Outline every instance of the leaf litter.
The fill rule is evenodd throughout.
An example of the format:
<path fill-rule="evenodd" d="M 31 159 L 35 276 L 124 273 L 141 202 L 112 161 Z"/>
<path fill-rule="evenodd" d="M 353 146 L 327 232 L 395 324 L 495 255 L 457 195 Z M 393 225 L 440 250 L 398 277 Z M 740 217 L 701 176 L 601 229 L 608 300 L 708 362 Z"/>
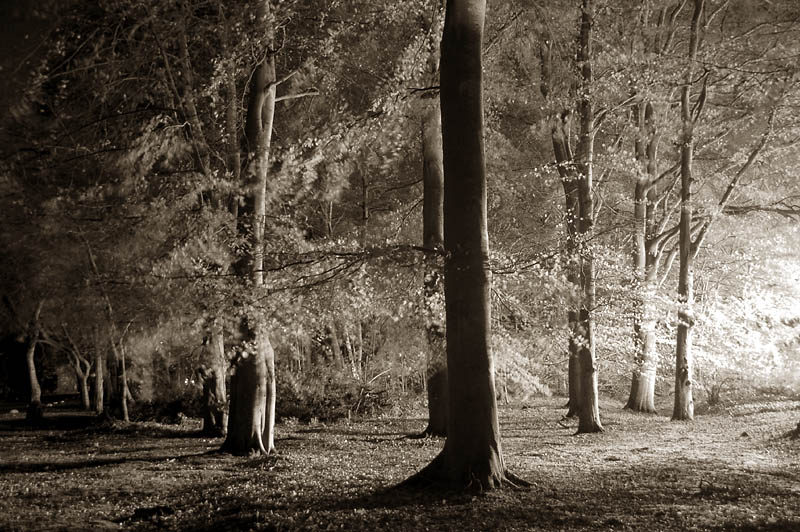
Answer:
<path fill-rule="evenodd" d="M 530 489 L 507 489 L 481 494 L 388 491 L 437 456 L 444 442 L 438 438 L 407 438 L 425 427 L 425 419 L 373 419 L 328 425 L 280 424 L 277 428 L 277 456 L 234 457 L 216 452 L 222 440 L 197 437 L 197 426 L 138 423 L 127 425 L 69 427 L 67 422 L 52 427 L 26 428 L 16 416 L 0 415 L 0 530 L 47 530 L 571 530 L 800 530 L 800 441 L 784 437 L 800 416 L 800 403 L 790 401 L 701 415 L 692 423 L 672 423 L 667 416 L 631 414 L 614 401 L 603 402 L 604 433 L 575 436 L 576 422 L 562 420 L 562 404 L 556 399 L 538 399 L 527 404 L 500 408 L 505 462 L 513 472 L 533 484 Z"/>

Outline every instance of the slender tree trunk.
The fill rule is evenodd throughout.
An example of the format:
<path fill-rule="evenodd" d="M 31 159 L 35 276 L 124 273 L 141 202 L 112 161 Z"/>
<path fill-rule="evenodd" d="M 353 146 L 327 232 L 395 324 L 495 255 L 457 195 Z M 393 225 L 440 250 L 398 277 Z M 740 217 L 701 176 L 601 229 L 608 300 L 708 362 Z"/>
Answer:
<path fill-rule="evenodd" d="M 564 267 L 567 273 L 567 281 L 580 292 L 580 281 L 578 247 L 578 226 L 580 214 L 577 173 L 569 139 L 569 114 L 565 109 L 558 114 L 551 117 L 551 138 L 557 170 L 563 187 L 565 201 L 564 222 L 566 230 L 564 252 Z M 567 320 L 569 336 L 568 343 L 568 411 L 565 417 L 574 417 L 578 415 L 581 402 L 578 332 L 579 305 L 570 301 L 567 311 Z M 542 44 L 540 52 L 541 79 L 540 90 L 545 100 L 549 102 L 553 82 L 552 75 L 552 44 L 549 40 Z"/>
<path fill-rule="evenodd" d="M 577 417 L 580 409 L 581 399 L 580 386 L 581 382 L 580 375 L 580 369 L 578 345 L 573 337 L 577 333 L 573 323 L 570 329 L 568 369 L 568 400 L 566 418 Z M 569 312 L 575 316 L 577 322 L 577 314 L 574 310 Z"/>
<path fill-rule="evenodd" d="M 67 325 L 63 322 L 62 329 L 70 345 L 70 359 L 73 365 L 79 390 L 81 396 L 82 406 L 84 410 L 90 410 L 91 406 L 89 394 L 89 386 L 88 382 L 91 371 L 91 362 L 83 356 L 78 346 L 72 338 L 70 334 Z"/>
<path fill-rule="evenodd" d="M 207 349 L 209 357 L 208 367 L 202 367 L 200 373 L 203 383 L 204 412 L 202 433 L 213 437 L 225 435 L 228 419 L 225 379 L 226 373 L 225 367 L 224 340 L 222 328 L 217 323 L 213 323 Z"/>
<path fill-rule="evenodd" d="M 488 265 L 488 238 L 486 212 L 486 187 L 483 128 L 482 77 L 482 38 L 486 4 L 484 0 L 448 0 L 441 52 L 441 107 L 445 180 L 444 195 L 444 231 L 447 256 L 445 268 L 446 331 L 449 390 L 449 416 L 446 442 L 443 450 L 431 464 L 409 480 L 408 484 L 429 480 L 479 490 L 497 488 L 507 479 L 500 438 L 490 334 L 490 273 Z"/>
<path fill-rule="evenodd" d="M 692 116 L 691 89 L 694 82 L 695 63 L 699 44 L 699 28 L 704 8 L 704 0 L 694 0 L 694 11 L 691 24 L 689 48 L 689 64 L 681 95 L 682 128 L 681 165 L 681 212 L 679 224 L 679 252 L 680 262 L 678 295 L 679 299 L 678 326 L 676 349 L 675 386 L 673 420 L 693 420 L 694 412 L 692 386 L 693 382 L 692 367 L 692 331 L 694 323 L 693 308 L 693 269 L 692 218 L 693 214 L 692 175 L 694 140 L 694 117 Z"/>
<path fill-rule="evenodd" d="M 39 320 L 44 301 L 40 300 L 35 310 L 29 326 L 27 338 L 26 362 L 27 366 L 30 391 L 30 397 L 26 415 L 26 420 L 30 422 L 36 422 L 42 419 L 43 415 L 43 408 L 41 400 L 41 389 L 35 366 L 35 353 L 39 338 L 40 332 L 40 325 Z"/>
<path fill-rule="evenodd" d="M 650 224 L 648 217 L 648 188 L 654 175 L 648 171 L 648 175 L 637 182 L 634 195 L 634 222 L 635 226 L 634 237 L 635 244 L 634 255 L 634 270 L 638 292 L 637 311 L 634 321 L 634 330 L 639 351 L 633 372 L 629 397 L 625 408 L 635 412 L 656 413 L 654 400 L 657 359 L 655 330 L 656 326 L 654 303 L 654 295 L 658 257 L 648 257 L 647 244 L 647 230 Z"/>
<path fill-rule="evenodd" d="M 102 415 L 104 412 L 104 370 L 106 362 L 103 354 L 104 352 L 99 336 L 99 332 L 95 330 L 95 349 L 94 364 L 95 372 L 94 407 L 96 415 Z"/>
<path fill-rule="evenodd" d="M 119 388 L 119 399 L 124 423 L 130 421 L 128 409 L 128 398 L 130 393 L 128 389 L 127 380 L 127 372 L 125 351 L 121 343 L 123 338 L 120 338 L 120 345 L 118 346 L 115 339 L 112 335 L 111 342 L 112 350 L 114 354 L 115 362 L 119 364 L 119 380 L 118 384 Z"/>
<path fill-rule="evenodd" d="M 327 338 L 331 352 L 331 356 L 334 364 L 337 369 L 344 369 L 344 361 L 335 319 L 332 319 L 326 328 L 327 330 Z"/>
<path fill-rule="evenodd" d="M 580 212 L 579 224 L 580 280 L 583 294 L 578 324 L 580 380 L 580 400 L 578 434 L 603 431 L 599 415 L 599 402 L 594 323 L 593 313 L 596 305 L 595 266 L 591 240 L 593 236 L 594 227 L 594 210 L 592 177 L 593 167 L 593 139 L 594 118 L 591 98 L 592 78 L 592 41 L 593 7 L 591 0 L 583 0 L 578 61 L 581 74 L 580 131 L 578 150 L 578 167 L 580 174 L 578 181 L 578 189 Z"/>
<path fill-rule="evenodd" d="M 222 449 L 235 454 L 268 453 L 274 452 L 274 431 L 276 392 L 274 354 L 262 316 L 251 316 L 242 321 L 243 337 L 254 346 L 242 352 L 231 381 L 231 402 L 227 436 Z M 245 131 L 250 156 L 247 175 L 248 195 L 243 216 L 249 216 L 251 225 L 241 224 L 243 232 L 250 235 L 251 240 L 250 275 L 257 292 L 263 287 L 264 245 L 266 210 L 267 182 L 276 90 L 275 62 L 269 0 L 259 2 L 257 19 L 266 32 L 267 49 L 263 60 L 257 67 L 251 79 Z"/>
<path fill-rule="evenodd" d="M 444 225 L 443 210 L 444 176 L 441 126 L 441 111 L 438 98 L 426 96 L 422 100 L 423 111 L 422 126 L 423 174 L 423 245 L 426 250 L 424 261 L 424 306 L 426 339 L 428 349 L 426 382 L 429 419 L 425 434 L 444 437 L 447 433 L 448 413 L 448 383 L 444 325 L 440 317 L 443 293 L 441 252 L 444 247 Z M 431 52 L 428 65 L 428 74 L 432 85 L 437 82 L 439 67 L 439 53 L 440 35 L 438 30 L 441 17 L 437 14 L 432 25 L 431 38 Z"/>
<path fill-rule="evenodd" d="M 440 253 L 444 246 L 444 168 L 442 160 L 442 117 L 437 100 L 429 97 L 425 103 L 426 107 L 422 125 L 423 179 L 423 206 L 422 210 L 423 244 L 426 250 L 424 289 L 425 335 L 428 346 L 428 364 L 427 376 L 428 402 L 428 426 L 424 433 L 434 436 L 447 436 L 447 358 L 445 348 L 445 338 L 444 325 L 439 315 L 442 295 L 442 263 Z"/>

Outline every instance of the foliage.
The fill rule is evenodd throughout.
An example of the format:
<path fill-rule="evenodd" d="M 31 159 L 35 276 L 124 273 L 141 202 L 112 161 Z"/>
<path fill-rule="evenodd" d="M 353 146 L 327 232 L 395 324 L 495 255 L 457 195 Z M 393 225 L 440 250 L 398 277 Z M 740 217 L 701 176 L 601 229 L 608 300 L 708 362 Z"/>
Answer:
<path fill-rule="evenodd" d="M 112 355 L 111 342 L 125 347 L 136 402 L 166 404 L 196 393 L 194 378 L 210 323 L 217 319 L 224 329 L 226 356 L 237 350 L 239 313 L 258 312 L 267 318 L 278 356 L 279 412 L 302 419 L 332 419 L 363 408 L 364 390 L 381 392 L 367 410 L 384 408 L 423 391 L 426 352 L 420 308 L 422 287 L 421 224 L 421 97 L 434 94 L 426 73 L 434 5 L 426 2 L 272 2 L 278 97 L 269 179 L 265 288 L 258 292 L 235 269 L 253 251 L 234 209 L 245 193 L 241 177 L 249 161 L 242 134 L 250 75 L 264 48 L 265 30 L 253 23 L 256 3 L 123 1 L 48 2 L 38 6 L 43 44 L 10 73 L 8 113 L 2 116 L 0 178 L 0 291 L 14 302 L 19 316 L 2 313 L 2 332 L 19 334 L 41 298 L 43 325 L 56 344 L 63 323 L 84 353 Z M 797 22 L 792 1 L 707 1 L 709 17 L 699 60 L 697 87 L 706 87 L 696 134 L 697 223 L 715 221 L 698 257 L 698 380 L 709 396 L 768 384 L 796 391 L 798 355 L 796 268 L 800 251 L 796 245 L 798 138 Z M 566 306 L 577 297 L 566 277 L 564 198 L 550 136 L 551 117 L 558 112 L 574 123 L 577 84 L 574 59 L 579 3 L 506 0 L 494 4 L 487 22 L 485 50 L 485 102 L 494 344 L 498 381 L 513 402 L 565 390 Z M 658 25 L 660 7 L 669 15 L 672 3 L 597 1 L 595 80 L 590 92 L 598 112 L 595 162 L 596 234 L 589 244 L 597 262 L 597 339 L 602 391 L 623 396 L 638 347 L 633 332 L 641 283 L 632 270 L 633 188 L 642 171 L 634 146 L 643 133 L 634 120 L 634 105 L 652 102 L 661 139 L 657 162 L 661 173 L 677 163 L 680 128 L 677 87 L 684 71 L 689 12 L 677 11 L 674 26 Z M 668 273 L 653 299 L 658 317 L 659 390 L 669 390 L 676 307 L 674 272 Z M 676 221 L 676 192 L 666 184 L 660 190 L 657 218 L 668 233 Z M 724 209 L 719 199 L 763 138 L 767 139 Z M 542 47 L 552 50 L 552 85 L 546 98 L 542 91 Z M 673 32 L 672 45 L 656 53 L 651 43 Z"/>

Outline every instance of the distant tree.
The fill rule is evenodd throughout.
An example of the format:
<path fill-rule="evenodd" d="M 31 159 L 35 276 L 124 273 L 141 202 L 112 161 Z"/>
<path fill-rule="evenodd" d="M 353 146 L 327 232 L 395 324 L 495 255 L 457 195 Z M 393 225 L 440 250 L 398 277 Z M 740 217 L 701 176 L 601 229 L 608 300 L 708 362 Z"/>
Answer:
<path fill-rule="evenodd" d="M 597 378 L 595 325 L 596 290 L 593 234 L 596 215 L 595 211 L 593 175 L 594 169 L 594 139 L 599 124 L 595 114 L 593 69 L 593 39 L 594 7 L 591 0 L 582 0 L 580 22 L 574 67 L 578 86 L 575 104 L 579 129 L 577 146 L 573 154 L 570 136 L 572 101 L 566 109 L 551 109 L 548 124 L 556 165 L 562 185 L 565 201 L 564 217 L 567 277 L 579 293 L 578 301 L 567 310 L 569 337 L 569 403 L 568 418 L 577 415 L 579 419 L 579 432 L 594 432 L 603 430 L 599 417 Z M 540 46 L 541 92 L 546 102 L 552 104 L 555 81 L 552 38 L 546 38 Z"/>
<path fill-rule="evenodd" d="M 29 324 L 26 336 L 26 360 L 30 390 L 30 395 L 29 402 L 26 414 L 26 420 L 30 422 L 35 422 L 39 420 L 43 417 L 43 408 L 41 398 L 42 391 L 36 369 L 35 360 L 35 355 L 40 335 L 40 317 L 44 300 L 40 300 L 37 305 Z"/>

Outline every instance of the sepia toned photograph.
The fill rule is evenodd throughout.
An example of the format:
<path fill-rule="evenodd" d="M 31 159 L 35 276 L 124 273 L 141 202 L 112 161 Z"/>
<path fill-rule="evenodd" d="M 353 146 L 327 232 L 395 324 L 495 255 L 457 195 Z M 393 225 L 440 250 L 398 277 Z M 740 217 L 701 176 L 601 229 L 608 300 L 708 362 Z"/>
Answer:
<path fill-rule="evenodd" d="M 0 531 L 653 531 L 800 531 L 800 0 L 0 0 Z"/>

